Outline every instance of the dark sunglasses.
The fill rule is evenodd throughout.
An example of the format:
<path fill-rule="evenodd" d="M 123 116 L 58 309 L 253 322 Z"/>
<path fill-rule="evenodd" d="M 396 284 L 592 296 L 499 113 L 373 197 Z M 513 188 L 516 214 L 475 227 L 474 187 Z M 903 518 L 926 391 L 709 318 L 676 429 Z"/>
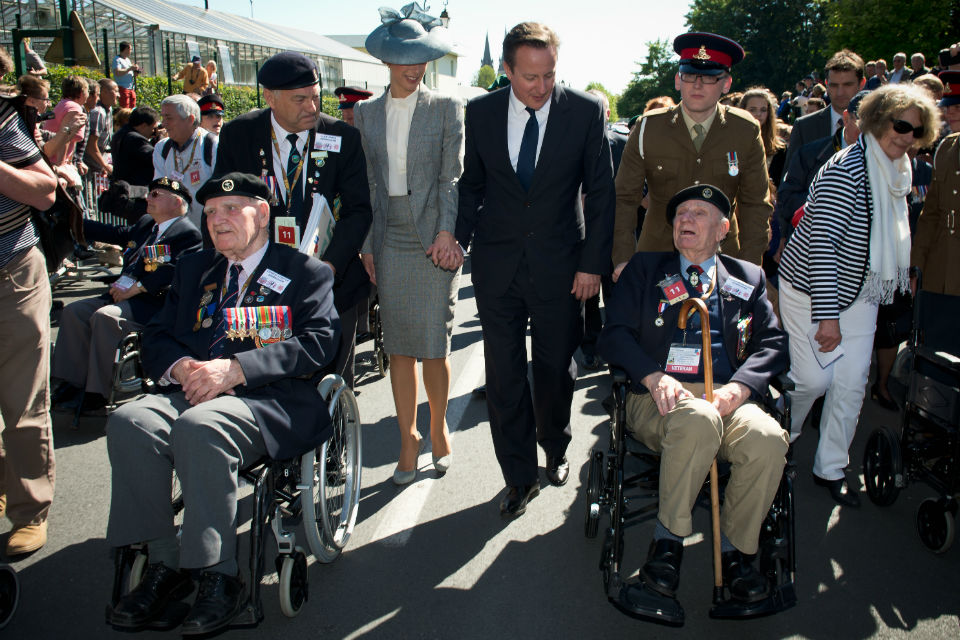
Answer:
<path fill-rule="evenodd" d="M 915 127 L 906 121 L 897 119 L 891 119 L 893 124 L 893 128 L 896 133 L 903 134 L 912 133 L 915 139 L 921 139 L 924 135 L 924 128 L 922 125 Z"/>

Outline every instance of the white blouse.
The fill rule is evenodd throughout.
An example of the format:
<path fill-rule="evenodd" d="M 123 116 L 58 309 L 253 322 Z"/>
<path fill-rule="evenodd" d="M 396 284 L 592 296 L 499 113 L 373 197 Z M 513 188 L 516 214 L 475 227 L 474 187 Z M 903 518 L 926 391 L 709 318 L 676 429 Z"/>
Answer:
<path fill-rule="evenodd" d="M 405 98 L 395 98 L 389 95 L 386 104 L 386 143 L 388 159 L 388 186 L 389 196 L 408 196 L 407 173 L 407 152 L 410 127 L 419 94 L 419 88 Z"/>

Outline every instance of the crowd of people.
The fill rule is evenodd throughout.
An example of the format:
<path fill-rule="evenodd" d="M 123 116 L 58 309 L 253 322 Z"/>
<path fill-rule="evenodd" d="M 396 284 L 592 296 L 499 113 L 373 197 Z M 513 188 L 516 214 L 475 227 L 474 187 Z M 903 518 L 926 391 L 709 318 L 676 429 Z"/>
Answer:
<path fill-rule="evenodd" d="M 438 477 L 452 467 L 453 451 L 446 415 L 451 375 L 449 356 L 462 265 L 469 254 L 486 360 L 486 398 L 493 444 L 506 486 L 500 506 L 502 518 L 520 517 L 541 490 L 537 446 L 546 454 L 545 479 L 556 487 L 568 481 L 572 394 L 580 367 L 617 366 L 629 373 L 628 430 L 662 457 L 659 514 L 640 581 L 624 593 L 620 604 L 642 617 L 676 597 L 684 538 L 692 533 L 691 512 L 707 469 L 716 457 L 733 464 L 721 521 L 723 578 L 735 599 L 750 604 L 769 596 L 769 583 L 753 565 L 759 531 L 794 443 L 821 395 L 819 445 L 810 471 L 840 505 L 855 509 L 860 499 L 845 474 L 875 350 L 878 372 L 870 393 L 883 408 L 897 408 L 885 386 L 901 336 L 895 329 L 917 287 L 960 296 L 953 269 L 960 260 L 956 220 L 960 179 L 960 45 L 941 51 L 939 70 L 927 69 L 923 54 L 893 56 L 893 68 L 842 49 L 797 85 L 797 97 L 758 86 L 732 94 L 733 70 L 746 54 L 737 42 L 719 35 L 692 32 L 676 37 L 678 104 L 668 95 L 651 100 L 626 128 L 611 124 L 605 95 L 578 92 L 555 82 L 560 39 L 548 26 L 527 21 L 510 29 L 502 43 L 506 80 L 467 104 L 424 86 L 426 65 L 452 50 L 439 21 L 417 10 L 384 17 L 365 48 L 389 67 L 390 85 L 379 97 L 359 88 L 338 87 L 342 120 L 321 113 L 319 67 L 302 53 L 282 52 L 265 61 L 257 74 L 268 107 L 226 119 L 213 64 L 195 57 L 179 73 L 185 92 L 164 98 L 159 109 L 137 105 L 130 45 L 121 42 L 109 79 L 64 78 L 61 99 L 48 115 L 50 85 L 36 72 L 21 77 L 16 98 L 0 100 L 0 295 L 8 308 L 2 339 L 3 476 L 1 508 L 13 523 L 7 555 L 27 554 L 45 545 L 55 477 L 49 406 L 79 414 L 106 406 L 115 345 L 128 331 L 142 331 L 143 367 L 162 392 L 134 399 L 108 414 L 106 433 L 113 475 L 107 539 L 112 547 L 145 542 L 151 553 L 143 581 L 108 612 L 109 624 L 126 631 L 147 628 L 170 600 L 186 596 L 199 574 L 199 596 L 181 624 L 185 635 L 215 632 L 236 617 L 244 589 L 234 554 L 238 470 L 256 459 L 294 457 L 326 440 L 331 425 L 311 391 L 320 373 L 336 372 L 352 387 L 357 334 L 363 334 L 370 299 L 378 297 L 400 437 L 394 483 L 412 483 L 427 443 L 417 429 L 418 360 L 430 409 L 430 451 Z M 60 187 L 85 203 L 84 239 L 119 247 L 119 276 L 102 295 L 64 307 L 50 363 L 50 288 L 30 211 L 50 209 Z M 778 425 L 757 404 L 771 379 L 787 369 L 794 382 L 792 425 Z M 108 186 L 123 192 L 122 225 L 99 222 L 96 196 Z M 689 320 L 690 337 L 676 328 L 682 300 L 700 297 L 706 316 Z M 177 471 L 187 509 L 179 532 L 170 509 L 170 477 Z M 532 341 L 532 383 L 528 380 L 527 327 Z"/>

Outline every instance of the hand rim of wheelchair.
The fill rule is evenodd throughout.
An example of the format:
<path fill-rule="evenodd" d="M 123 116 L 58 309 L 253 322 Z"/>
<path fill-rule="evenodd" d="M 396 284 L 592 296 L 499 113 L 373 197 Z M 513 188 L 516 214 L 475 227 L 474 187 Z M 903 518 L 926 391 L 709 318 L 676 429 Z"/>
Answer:
<path fill-rule="evenodd" d="M 279 585 L 279 597 L 281 612 L 287 617 L 296 617 L 302 612 L 303 606 L 308 598 L 308 587 L 307 562 L 305 550 L 298 546 L 293 554 L 287 554 L 277 557 Z"/>
<path fill-rule="evenodd" d="M 318 391 L 329 403 L 334 432 L 330 439 L 301 457 L 301 500 L 304 526 L 311 551 L 318 561 L 325 563 L 333 562 L 346 546 L 355 524 L 358 512 L 362 463 L 362 442 L 359 415 L 355 397 L 339 376 L 331 374 L 324 378 L 318 386 Z M 328 465 L 336 451 L 339 469 L 330 469 Z"/>
<path fill-rule="evenodd" d="M 873 503 L 879 506 L 891 506 L 896 500 L 904 483 L 903 468 L 903 458 L 899 439 L 888 429 L 884 427 L 877 427 L 869 437 L 865 449 L 863 461 L 864 481 L 868 496 Z"/>
<path fill-rule="evenodd" d="M 957 505 L 955 500 L 942 498 L 928 498 L 923 500 L 917 510 L 916 521 L 917 530 L 922 543 L 927 549 L 936 554 L 945 553 L 953 544 L 955 536 L 955 519 L 957 511 Z"/>
<path fill-rule="evenodd" d="M 0 629 L 4 629 L 14 616 L 18 607 L 20 590 L 19 585 L 19 580 L 15 570 L 7 564 L 0 563 Z"/>

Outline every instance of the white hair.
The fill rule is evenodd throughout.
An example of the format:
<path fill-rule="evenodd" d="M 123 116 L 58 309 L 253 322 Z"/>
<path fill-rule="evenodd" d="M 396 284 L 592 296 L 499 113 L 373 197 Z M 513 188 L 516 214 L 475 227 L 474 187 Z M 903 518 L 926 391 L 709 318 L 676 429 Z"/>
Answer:
<path fill-rule="evenodd" d="M 200 108 L 195 100 L 183 94 L 176 94 L 164 98 L 161 102 L 161 107 L 166 104 L 170 104 L 174 106 L 179 116 L 185 119 L 192 115 L 194 119 L 194 127 L 199 126 L 201 117 Z"/>

